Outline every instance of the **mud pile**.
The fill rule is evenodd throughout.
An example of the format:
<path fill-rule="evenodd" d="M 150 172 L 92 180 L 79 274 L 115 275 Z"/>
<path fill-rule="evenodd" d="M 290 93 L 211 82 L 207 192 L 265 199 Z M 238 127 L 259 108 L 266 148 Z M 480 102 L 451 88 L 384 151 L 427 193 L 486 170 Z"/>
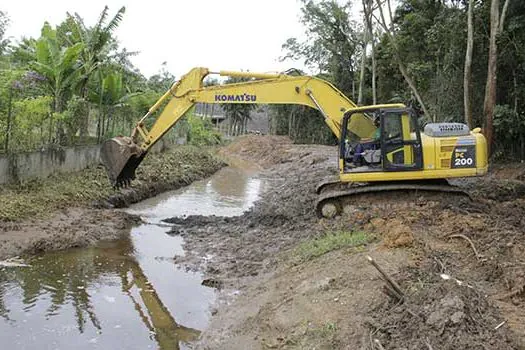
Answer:
<path fill-rule="evenodd" d="M 242 216 L 230 218 L 216 217 L 190 216 L 186 218 L 172 218 L 164 221 L 175 224 L 171 234 L 181 234 L 185 239 L 185 249 L 190 253 L 177 261 L 195 269 L 201 261 L 199 257 L 209 254 L 214 255 L 213 264 L 207 267 L 207 271 L 215 277 L 222 279 L 255 275 L 277 262 L 277 254 L 320 232 L 317 222 L 314 207 L 317 196 L 315 189 L 320 179 L 334 174 L 336 170 L 336 150 L 332 147 L 292 145 L 287 138 L 277 137 L 262 138 L 257 136 L 248 136 L 222 150 L 223 154 L 240 154 L 242 158 L 249 155 L 250 159 L 268 167 L 272 159 L 275 163 L 269 168 L 261 172 L 260 176 L 263 180 L 264 192 L 252 208 Z"/>
<path fill-rule="evenodd" d="M 259 306 L 268 313 L 257 313 L 248 321 L 237 315 L 227 334 L 245 334 L 252 339 L 273 337 L 278 340 L 302 331 L 290 320 L 284 328 L 247 327 L 245 322 L 275 324 L 285 319 L 293 303 L 301 299 L 293 280 L 302 274 L 313 280 L 336 275 L 346 276 L 344 287 L 320 291 L 304 302 L 305 315 L 297 315 L 295 321 L 314 318 L 312 323 L 324 325 L 312 343 L 326 344 L 326 336 L 341 340 L 335 348 L 360 348 L 379 349 L 368 339 L 377 339 L 385 349 L 524 349 L 525 328 L 525 237 L 525 185 L 519 178 L 520 169 L 513 170 L 510 178 L 508 172 L 500 171 L 483 178 L 454 181 L 469 190 L 473 198 L 459 197 L 450 194 L 390 193 L 365 194 L 347 205 L 343 215 L 331 220 L 318 220 L 314 214 L 315 188 L 321 179 L 335 175 L 337 150 L 333 147 L 294 145 L 279 139 L 269 141 L 253 135 L 231 145 L 223 152 L 239 152 L 245 159 L 260 160 L 265 169 L 261 174 L 265 184 L 261 198 L 249 212 L 235 218 L 201 217 L 175 218 L 170 221 L 176 224 L 172 233 L 184 235 L 188 255 L 179 261 L 193 268 L 204 263 L 208 279 L 224 282 L 223 287 L 238 287 L 239 277 L 259 275 L 261 281 L 273 271 L 282 276 L 274 290 L 267 289 L 275 280 L 261 282 L 259 287 L 251 287 L 244 298 L 248 304 L 262 295 L 270 296 L 270 301 Z M 297 266 L 290 262 L 288 252 L 301 242 L 337 230 L 366 233 L 374 236 L 376 242 L 365 248 L 387 264 L 393 255 L 405 255 L 403 259 L 396 259 L 393 276 L 404 289 L 406 298 L 402 304 L 393 303 L 387 296 L 382 294 L 363 266 L 358 255 L 345 255 L 343 251 L 328 253 L 322 258 Z M 342 315 L 333 303 L 340 300 L 349 294 L 354 314 Z M 358 293 L 368 293 L 372 297 L 356 299 Z M 284 302 L 280 295 L 284 290 L 289 294 Z M 219 321 L 217 326 L 223 334 L 224 328 Z M 312 313 L 312 309 L 324 310 L 318 314 Z M 452 276 L 445 281 L 440 274 Z M 362 315 L 370 316 L 365 323 Z M 310 307 L 313 302 L 322 304 Z"/>
<path fill-rule="evenodd" d="M 430 261 L 428 265 L 407 272 L 406 279 L 403 284 L 408 290 L 404 302 L 390 301 L 381 304 L 371 312 L 373 316 L 367 324 L 375 343 L 379 343 L 386 349 L 441 349 L 445 350 L 462 349 L 516 349 L 517 337 L 505 325 L 506 321 L 497 308 L 477 287 L 456 279 L 445 274 L 441 275 L 431 271 L 434 267 Z"/>

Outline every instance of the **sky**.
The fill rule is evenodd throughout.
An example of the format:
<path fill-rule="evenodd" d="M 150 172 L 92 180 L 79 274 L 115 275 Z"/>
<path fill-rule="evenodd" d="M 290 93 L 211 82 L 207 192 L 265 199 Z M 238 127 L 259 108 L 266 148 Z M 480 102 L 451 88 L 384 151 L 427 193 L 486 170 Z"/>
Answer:
<path fill-rule="evenodd" d="M 111 17 L 122 6 L 126 7 L 124 18 L 116 33 L 119 43 L 129 51 L 140 51 L 139 55 L 130 59 L 147 78 L 159 71 L 163 62 L 167 62 L 167 69 L 178 78 L 193 67 L 200 66 L 216 70 L 249 70 L 255 72 L 269 72 L 282 71 L 292 67 L 304 69 L 303 63 L 290 61 L 280 62 L 278 58 L 283 54 L 281 46 L 289 36 L 304 38 L 304 29 L 299 21 L 300 13 L 300 2 L 296 0 L 135 0 L 9 0 L 0 5 L 0 10 L 7 12 L 11 22 L 6 34 L 16 41 L 23 37 L 38 37 L 45 20 L 55 25 L 64 20 L 67 12 L 80 14 L 88 26 L 94 24 L 105 5 L 109 6 Z"/>

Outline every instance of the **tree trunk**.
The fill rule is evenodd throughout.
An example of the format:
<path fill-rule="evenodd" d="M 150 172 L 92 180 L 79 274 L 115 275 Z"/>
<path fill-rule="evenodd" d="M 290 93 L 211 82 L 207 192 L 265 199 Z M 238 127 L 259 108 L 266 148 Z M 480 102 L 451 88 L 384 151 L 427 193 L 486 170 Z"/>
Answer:
<path fill-rule="evenodd" d="M 396 52 L 396 56 L 398 63 L 398 65 L 399 69 L 410 88 L 417 100 L 423 110 L 423 113 L 428 116 L 429 116 L 428 110 L 427 110 L 425 105 L 417 89 L 415 84 L 409 75 L 400 57 L 399 56 L 398 52 Z M 435 115 L 431 117 L 434 122 L 436 118 L 436 117 Z"/>
<path fill-rule="evenodd" d="M 514 113 L 518 114 L 518 87 L 517 76 L 516 70 L 513 70 L 513 74 L 514 98 L 514 109 L 513 107 Z"/>
<path fill-rule="evenodd" d="M 366 57 L 366 50 L 368 39 L 368 31 L 369 30 L 365 29 L 363 41 L 362 50 L 363 50 L 361 60 L 360 75 L 358 91 L 358 98 L 357 103 L 360 107 L 363 103 L 364 77 L 365 79 Z"/>
<path fill-rule="evenodd" d="M 497 72 L 497 56 L 498 52 L 497 45 L 497 38 L 503 27 L 510 0 L 506 0 L 500 18 L 499 5 L 499 0 L 492 0 L 491 4 L 490 19 L 490 32 L 489 47 L 488 70 L 484 102 L 484 111 L 485 123 L 484 127 L 487 140 L 488 150 L 488 154 L 491 155 L 493 143 L 493 121 L 494 109 L 496 104 Z"/>
<path fill-rule="evenodd" d="M 488 68 L 484 102 L 484 109 L 485 123 L 484 128 L 486 139 L 487 137 L 488 150 L 489 156 L 492 152 L 493 134 L 493 117 L 496 100 L 497 67 L 497 39 L 499 24 L 499 0 L 492 0 L 490 16 L 490 34 L 489 45 Z"/>
<path fill-rule="evenodd" d="M 392 31 L 386 23 L 383 10 L 382 5 L 380 0 L 376 0 L 377 5 L 380 13 L 381 21 L 379 21 L 380 25 L 382 26 L 393 45 L 395 57 L 397 61 L 400 71 L 415 97 L 423 110 L 424 114 L 428 116 L 428 111 L 417 89 L 415 84 L 409 75 L 407 70 L 399 54 L 399 49 L 396 40 Z M 391 10 L 390 1 L 387 1 L 389 12 L 389 18 L 392 19 L 392 15 Z M 435 116 L 432 118 L 435 119 Z"/>
<path fill-rule="evenodd" d="M 377 104 L 377 100 L 376 73 L 376 69 L 375 48 L 375 42 L 373 37 L 372 35 L 371 42 L 371 46 L 372 66 L 372 84 L 373 104 Z"/>
<path fill-rule="evenodd" d="M 89 123 L 89 107 L 88 105 L 87 113 L 85 116 L 81 116 L 80 127 L 80 140 L 84 140 L 89 133 L 88 129 Z M 88 78 L 85 78 L 81 84 L 81 96 L 86 102 L 87 100 L 88 90 L 87 86 L 88 82 Z"/>
<path fill-rule="evenodd" d="M 474 40 L 473 35 L 473 20 L 474 0 L 469 0 L 468 9 L 468 24 L 467 47 L 465 60 L 464 75 L 464 111 L 465 122 L 471 129 L 473 126 L 472 112 L 471 97 L 471 87 L 472 65 L 473 44 Z"/>
<path fill-rule="evenodd" d="M 376 78 L 376 71 L 375 48 L 375 43 L 373 30 L 372 17 L 371 19 L 372 14 L 373 0 L 363 0 L 363 5 L 365 20 L 366 29 L 368 33 L 368 38 L 371 43 L 371 49 L 372 71 L 372 88 L 373 104 L 377 103 Z"/>
<path fill-rule="evenodd" d="M 4 148 L 6 153 L 9 153 L 9 138 L 11 133 L 12 113 L 12 107 L 13 89 L 11 85 L 9 89 L 8 109 L 7 118 L 7 122 L 5 138 L 5 144 Z"/>

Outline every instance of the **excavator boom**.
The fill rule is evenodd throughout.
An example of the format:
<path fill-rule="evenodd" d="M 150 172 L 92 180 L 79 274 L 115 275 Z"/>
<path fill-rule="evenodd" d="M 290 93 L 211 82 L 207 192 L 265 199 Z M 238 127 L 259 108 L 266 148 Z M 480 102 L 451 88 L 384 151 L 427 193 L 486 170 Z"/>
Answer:
<path fill-rule="evenodd" d="M 151 108 L 148 112 L 137 124 L 130 137 L 117 137 L 103 143 L 101 156 L 111 182 L 117 187 L 127 185 L 135 176 L 135 171 L 150 148 L 184 116 L 187 111 L 197 103 L 224 104 L 246 103 L 251 104 L 296 104 L 308 106 L 320 111 L 326 124 L 339 140 L 341 133 L 341 122 L 346 111 L 358 107 L 329 82 L 310 76 L 295 76 L 280 74 L 222 71 L 215 73 L 205 68 L 194 68 L 173 85 Z M 371 119 L 363 113 L 353 117 L 347 129 L 360 138 L 372 137 L 376 129 Z M 247 78 L 251 80 L 237 83 L 212 86 L 203 86 L 203 79 L 210 74 L 217 74 L 230 77 Z M 146 119 L 151 118 L 165 103 L 166 105 L 149 130 L 145 126 Z M 403 105 L 378 105 L 377 108 L 403 107 Z"/>

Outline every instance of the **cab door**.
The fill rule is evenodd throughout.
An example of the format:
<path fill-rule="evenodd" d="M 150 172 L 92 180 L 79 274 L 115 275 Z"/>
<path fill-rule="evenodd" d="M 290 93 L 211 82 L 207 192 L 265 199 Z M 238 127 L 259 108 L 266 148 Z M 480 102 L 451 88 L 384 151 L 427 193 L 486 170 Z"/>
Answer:
<path fill-rule="evenodd" d="M 383 169 L 386 171 L 402 171 L 423 170 L 423 160 L 420 131 L 417 125 L 417 115 L 411 109 L 388 109 L 381 112 L 381 144 Z"/>

